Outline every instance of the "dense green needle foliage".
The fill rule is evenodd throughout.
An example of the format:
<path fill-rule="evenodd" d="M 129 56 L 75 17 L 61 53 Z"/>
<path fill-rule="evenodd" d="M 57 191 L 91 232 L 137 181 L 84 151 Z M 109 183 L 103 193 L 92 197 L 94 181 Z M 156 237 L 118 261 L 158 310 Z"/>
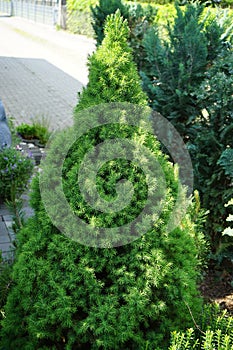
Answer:
<path fill-rule="evenodd" d="M 143 206 L 147 193 L 145 174 L 130 162 L 120 157 L 103 165 L 97 175 L 97 182 L 100 194 L 110 201 L 115 197 L 116 182 L 125 177 L 130 180 L 135 188 L 135 197 L 130 208 L 122 216 L 109 215 L 108 221 L 104 222 L 103 213 L 97 218 L 94 212 L 83 203 L 77 188 L 77 175 L 85 153 L 95 145 L 106 139 L 138 139 L 142 145 L 149 149 L 154 161 L 160 165 L 166 182 L 165 195 L 160 215 L 152 227 L 138 239 L 128 244 L 116 247 L 102 249 L 83 245 L 68 238 L 55 227 L 48 216 L 40 196 L 38 177 L 34 180 L 32 190 L 32 204 L 36 214 L 19 233 L 17 256 L 13 271 L 14 284 L 8 297 L 5 309 L 5 318 L 2 323 L 1 342 L 4 349 L 127 349 L 145 349 L 148 344 L 154 349 L 164 349 L 168 345 L 170 332 L 192 325 L 192 318 L 188 310 L 195 316 L 200 312 L 202 301 L 198 293 L 196 284 L 199 273 L 199 253 L 203 246 L 203 239 L 198 227 L 194 222 L 197 208 L 192 204 L 180 224 L 169 233 L 167 226 L 174 209 L 178 195 L 179 181 L 176 170 L 162 153 L 158 142 L 152 134 L 139 127 L 122 124 L 106 124 L 95 128 L 96 119 L 102 117 L 104 109 L 96 104 L 107 102 L 133 102 L 139 106 L 135 111 L 143 109 L 146 101 L 145 96 L 140 90 L 140 84 L 130 50 L 126 48 L 127 26 L 118 13 L 108 19 L 106 30 L 106 35 L 102 45 L 90 59 L 90 82 L 81 95 L 75 113 L 75 129 L 79 130 L 85 122 L 85 115 L 92 113 L 93 117 L 90 130 L 76 141 L 67 154 L 63 167 L 63 189 L 73 211 L 81 215 L 87 221 L 96 224 L 96 230 L 102 224 L 108 227 L 122 224 L 120 220 L 124 219 L 131 220 Z M 65 134 L 61 133 L 48 155 L 53 163 L 64 144 Z M 63 216 L 62 207 L 57 203 L 52 210 Z M 159 193 L 160 189 L 160 175 L 154 179 Z M 114 113 L 114 108 L 117 104 L 109 104 L 108 114 Z M 121 111 L 123 117 L 126 112 L 128 104 L 123 104 Z M 52 166 L 51 169 L 43 169 L 44 173 L 54 174 Z M 180 212 L 186 200 L 182 197 L 180 201 Z M 55 186 L 51 196 L 60 190 Z"/>
<path fill-rule="evenodd" d="M 232 76 L 233 64 L 233 55 L 232 50 L 224 50 L 217 58 L 210 69 L 206 73 L 204 81 L 196 91 L 196 97 L 199 105 L 203 112 L 198 123 L 199 130 L 194 142 L 190 149 L 195 161 L 196 185 L 201 194 L 202 198 L 203 206 L 210 210 L 209 219 L 206 224 L 207 229 L 213 245 L 215 252 L 221 240 L 221 234 L 227 223 L 225 221 L 230 209 L 223 206 L 232 198 L 233 192 L 232 188 L 231 155 L 230 151 L 233 147 L 232 133 L 233 129 L 233 99 L 232 95 L 233 87 L 233 80 Z"/>
<path fill-rule="evenodd" d="M 131 3 L 129 4 L 120 0 L 100 0 L 98 4 L 94 7 L 91 7 L 92 13 L 92 24 L 95 35 L 97 46 L 101 44 L 104 38 L 104 28 L 106 19 L 109 14 L 114 14 L 117 10 L 121 12 L 122 17 L 128 21 L 129 31 L 128 43 L 133 50 L 133 54 L 134 60 L 139 70 L 141 69 L 141 61 L 144 56 L 143 49 L 142 40 L 145 33 L 149 27 L 155 20 L 157 13 L 157 7 L 148 5 L 142 6 L 138 3 Z"/>
<path fill-rule="evenodd" d="M 93 18 L 92 23 L 93 28 L 95 33 L 95 38 L 98 46 L 101 44 L 104 38 L 104 27 L 107 16 L 113 14 L 118 10 L 122 13 L 120 14 L 125 17 L 127 13 L 127 9 L 126 8 L 123 4 L 121 0 L 100 0 L 98 4 L 95 7 L 91 6 L 92 18 Z"/>
<path fill-rule="evenodd" d="M 153 109 L 159 112 L 170 121 L 172 122 L 186 142 L 193 139 L 197 134 L 196 120 L 202 109 L 193 94 L 205 78 L 206 72 L 223 48 L 227 48 L 230 32 L 231 34 L 230 19 L 226 18 L 226 22 L 224 25 L 224 13 L 218 15 L 223 19 L 218 21 L 218 16 L 214 17 L 210 14 L 203 16 L 204 7 L 199 4 L 190 4 L 185 7 L 184 11 L 176 4 L 176 15 L 174 21 L 174 25 L 167 26 L 168 36 L 164 39 L 158 26 L 152 27 L 145 36 L 144 40 L 144 44 L 146 55 L 142 70 L 142 74 L 144 85 L 144 89 L 148 94 L 150 104 Z"/>
<path fill-rule="evenodd" d="M 106 24 L 105 37 L 101 46 L 101 49 L 97 50 L 89 59 L 88 65 L 89 67 L 89 81 L 86 89 L 85 87 L 81 94 L 81 98 L 76 108 L 77 111 L 102 103 L 115 102 L 130 102 L 134 104 L 146 105 L 146 94 L 142 92 L 140 79 L 139 79 L 135 64 L 132 59 L 132 52 L 127 43 L 129 32 L 126 19 L 122 24 L 122 18 L 119 11 L 117 11 L 117 16 L 110 16 Z"/>

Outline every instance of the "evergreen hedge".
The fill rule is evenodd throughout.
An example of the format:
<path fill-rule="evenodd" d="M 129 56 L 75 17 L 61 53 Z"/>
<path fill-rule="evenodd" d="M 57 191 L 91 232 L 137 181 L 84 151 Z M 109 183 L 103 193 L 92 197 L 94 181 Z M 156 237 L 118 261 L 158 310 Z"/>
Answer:
<path fill-rule="evenodd" d="M 193 164 L 195 179 L 195 188 L 199 191 L 202 205 L 210 213 L 206 222 L 206 236 L 210 239 L 213 253 L 218 257 L 218 249 L 222 239 L 221 235 L 226 225 L 226 219 L 230 209 L 223 206 L 232 196 L 232 181 L 221 160 L 226 149 L 233 147 L 231 134 L 232 134 L 232 59 L 233 55 L 232 50 L 233 37 L 232 26 L 232 17 L 225 11 L 217 11 L 215 16 L 212 12 L 206 13 L 203 5 L 197 4 L 190 4 L 185 7 L 185 11 L 176 5 L 177 14 L 174 19 L 174 26 L 168 26 L 168 36 L 165 40 L 161 35 L 161 30 L 156 25 L 148 31 L 144 39 L 144 46 L 146 55 L 142 72 L 144 90 L 147 92 L 150 104 L 153 109 L 159 112 L 173 124 L 182 136 L 190 152 Z"/>

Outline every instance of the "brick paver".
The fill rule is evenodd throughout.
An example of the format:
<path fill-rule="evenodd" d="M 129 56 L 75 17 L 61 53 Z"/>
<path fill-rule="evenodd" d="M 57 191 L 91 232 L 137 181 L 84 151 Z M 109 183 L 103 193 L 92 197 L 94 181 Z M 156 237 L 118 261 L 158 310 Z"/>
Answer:
<path fill-rule="evenodd" d="M 12 253 L 14 249 L 13 240 L 14 242 L 15 237 L 12 228 L 12 216 L 10 216 L 8 210 L 5 206 L 1 204 L 0 207 L 0 245 L 1 255 L 3 259 L 12 259 Z"/>

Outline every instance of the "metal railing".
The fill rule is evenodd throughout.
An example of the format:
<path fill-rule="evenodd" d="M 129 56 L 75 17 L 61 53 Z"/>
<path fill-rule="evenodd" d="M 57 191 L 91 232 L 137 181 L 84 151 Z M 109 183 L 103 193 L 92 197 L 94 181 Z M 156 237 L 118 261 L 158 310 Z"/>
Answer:
<path fill-rule="evenodd" d="M 13 5 L 12 1 L 2 0 L 0 0 L 0 15 L 3 16 L 11 16 L 13 11 L 12 7 Z"/>
<path fill-rule="evenodd" d="M 61 9 L 60 23 L 58 23 L 59 18 L 58 9 L 58 4 L 52 0 L 47 1 L 43 0 L 0 0 L 0 15 L 5 16 L 16 16 L 28 19 L 37 22 L 50 25 L 55 25 L 59 24 L 64 30 L 66 26 L 66 6 L 62 6 Z"/>

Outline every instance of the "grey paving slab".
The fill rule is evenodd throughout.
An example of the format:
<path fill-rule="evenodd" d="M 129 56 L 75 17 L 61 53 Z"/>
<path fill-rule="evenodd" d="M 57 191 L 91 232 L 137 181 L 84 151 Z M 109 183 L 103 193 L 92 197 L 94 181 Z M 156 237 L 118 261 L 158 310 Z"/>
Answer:
<path fill-rule="evenodd" d="M 4 215 L 2 215 L 4 223 L 5 222 L 12 222 L 12 216 L 9 212 Z"/>
<path fill-rule="evenodd" d="M 9 213 L 9 211 L 5 205 L 1 204 L 0 205 L 0 221 L 2 221 L 2 216 L 4 215 L 8 215 Z"/>
<path fill-rule="evenodd" d="M 16 125 L 23 122 L 30 123 L 36 118 L 40 120 L 44 119 L 51 129 L 62 123 L 64 126 L 72 124 L 73 109 L 77 102 L 77 91 L 81 91 L 82 84 L 45 60 L 38 59 L 26 59 L 6 57 L 0 57 L 0 95 L 5 107 L 8 117 L 13 117 Z M 28 67 L 35 65 L 34 71 Z M 49 72 L 45 73 L 47 69 Z"/>
<path fill-rule="evenodd" d="M 4 103 L 7 114 L 15 119 L 15 123 L 27 122 L 29 123 L 35 118 L 44 118 L 49 125 L 51 129 L 72 124 L 73 109 L 77 103 L 77 95 L 88 81 L 87 57 L 95 50 L 95 45 L 94 40 L 78 35 L 74 35 L 61 31 L 57 31 L 49 26 L 42 25 L 37 23 L 32 23 L 24 19 L 12 17 L 14 18 L 0 18 L 0 32 L 3 39 L 0 48 L 0 97 Z"/>
<path fill-rule="evenodd" d="M 9 243 L 3 243 L 5 244 L 1 244 L 2 258 L 4 260 L 13 260 L 15 247 L 14 248 L 13 244 Z"/>
<path fill-rule="evenodd" d="M 13 242 L 15 239 L 15 233 L 12 227 L 13 223 L 13 218 L 11 218 L 11 221 L 8 221 L 4 220 L 5 225 L 8 232 L 8 234 L 10 238 L 11 241 Z"/>
<path fill-rule="evenodd" d="M 7 228 L 6 227 L 4 222 L 2 220 L 0 223 L 0 244 L 5 243 L 10 243 L 11 240 L 10 239 Z"/>
<path fill-rule="evenodd" d="M 0 249 L 3 250 L 4 250 L 3 248 L 3 244 L 4 245 L 7 243 L 11 243 L 11 239 L 9 238 L 8 234 L 6 235 L 0 235 Z M 0 228 L 1 230 L 1 226 Z"/>
<path fill-rule="evenodd" d="M 1 246 L 2 251 L 5 252 L 13 250 L 14 248 L 13 244 L 10 242 L 6 242 L 8 243 L 2 243 Z"/>

